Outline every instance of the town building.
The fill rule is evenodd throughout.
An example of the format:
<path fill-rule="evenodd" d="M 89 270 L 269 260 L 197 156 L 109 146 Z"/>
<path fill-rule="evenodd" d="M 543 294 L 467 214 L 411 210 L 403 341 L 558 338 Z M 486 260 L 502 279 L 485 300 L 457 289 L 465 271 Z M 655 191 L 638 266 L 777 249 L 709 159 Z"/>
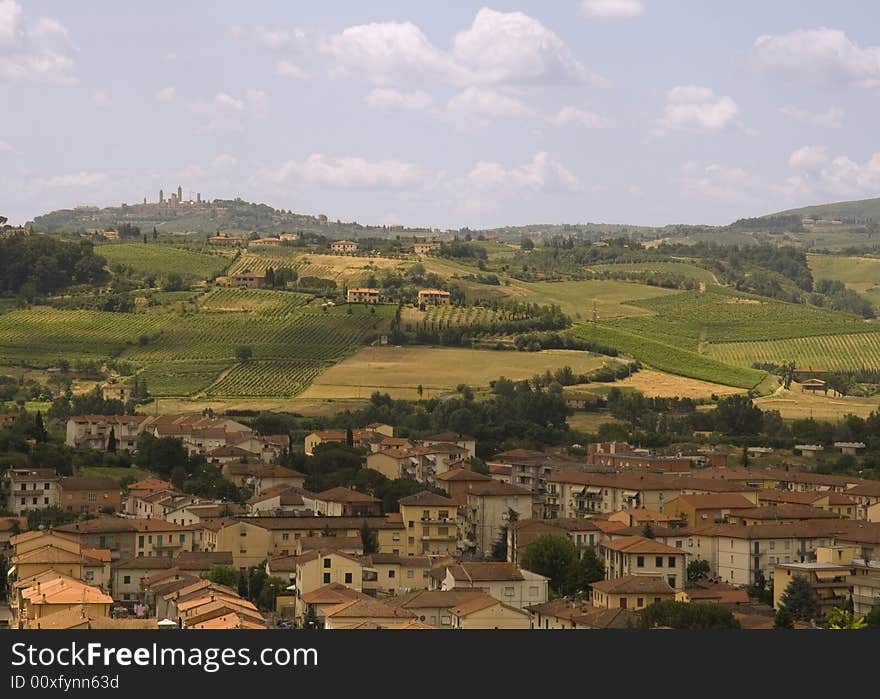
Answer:
<path fill-rule="evenodd" d="M 54 469 L 42 468 L 13 468 L 6 469 L 0 476 L 0 495 L 5 503 L 5 508 L 10 514 L 18 516 L 34 510 L 58 506 L 60 501 L 60 479 Z"/>
<path fill-rule="evenodd" d="M 435 306 L 445 306 L 450 304 L 451 300 L 451 295 L 448 291 L 437 289 L 423 289 L 418 292 L 418 304 L 420 307 Z"/>

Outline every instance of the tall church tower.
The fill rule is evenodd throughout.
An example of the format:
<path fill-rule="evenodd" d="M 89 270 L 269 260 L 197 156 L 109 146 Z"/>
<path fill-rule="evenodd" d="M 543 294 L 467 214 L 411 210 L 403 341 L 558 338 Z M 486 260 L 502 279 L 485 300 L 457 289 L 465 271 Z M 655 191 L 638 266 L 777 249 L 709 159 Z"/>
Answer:
<path fill-rule="evenodd" d="M 182 188 L 179 184 L 177 190 L 177 199 L 178 203 L 182 202 Z"/>
<path fill-rule="evenodd" d="M 164 203 L 164 192 L 161 188 L 159 191 L 159 203 Z"/>

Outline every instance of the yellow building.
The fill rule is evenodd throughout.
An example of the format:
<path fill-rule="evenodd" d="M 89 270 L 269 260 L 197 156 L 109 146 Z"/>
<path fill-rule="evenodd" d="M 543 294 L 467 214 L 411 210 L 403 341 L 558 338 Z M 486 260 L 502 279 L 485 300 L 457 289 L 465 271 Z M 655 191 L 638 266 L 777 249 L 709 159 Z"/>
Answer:
<path fill-rule="evenodd" d="M 378 304 L 380 300 L 380 290 L 373 288 L 349 288 L 347 291 L 347 303 L 355 303 Z"/>
<path fill-rule="evenodd" d="M 593 607 L 607 609 L 618 609 L 640 610 L 653 603 L 676 599 L 676 592 L 662 576 L 646 575 L 629 575 L 617 579 L 600 581 L 592 584 L 591 603 Z"/>
<path fill-rule="evenodd" d="M 453 555 L 459 548 L 461 522 L 459 516 L 457 503 L 449 498 L 426 491 L 422 491 L 399 500 L 400 512 L 405 529 L 405 539 L 402 549 L 403 554 L 408 556 L 437 555 Z"/>
<path fill-rule="evenodd" d="M 604 553 L 606 580 L 614 580 L 630 576 L 658 576 L 665 580 L 673 590 L 683 590 L 686 582 L 686 553 L 681 549 L 672 547 L 655 540 L 639 536 L 628 536 L 605 541 L 602 545 Z"/>
<path fill-rule="evenodd" d="M 267 574 L 289 580 L 291 586 L 295 586 L 297 595 L 305 594 L 332 583 L 341 584 L 360 592 L 375 591 L 377 583 L 376 572 L 361 557 L 330 549 L 308 551 L 298 556 L 291 556 L 268 560 L 266 564 Z"/>
<path fill-rule="evenodd" d="M 506 533 L 508 521 L 528 518 L 532 512 L 532 496 L 531 491 L 518 486 L 491 480 L 485 481 L 467 481 L 466 486 L 466 506 L 465 511 L 466 523 L 465 527 L 466 545 L 472 544 L 478 556 L 490 556 L 493 547 L 501 535 Z"/>
<path fill-rule="evenodd" d="M 451 295 L 448 291 L 437 289 L 423 289 L 418 292 L 418 302 L 419 306 L 440 306 L 449 305 L 451 300 Z"/>
<path fill-rule="evenodd" d="M 526 611 L 506 604 L 489 595 L 482 595 L 471 598 L 450 609 L 453 629 L 529 629 L 531 625 L 531 615 Z"/>
<path fill-rule="evenodd" d="M 109 477 L 65 477 L 60 480 L 60 508 L 66 511 L 81 514 L 97 515 L 99 512 L 114 513 L 122 511 L 121 490 L 118 483 Z"/>

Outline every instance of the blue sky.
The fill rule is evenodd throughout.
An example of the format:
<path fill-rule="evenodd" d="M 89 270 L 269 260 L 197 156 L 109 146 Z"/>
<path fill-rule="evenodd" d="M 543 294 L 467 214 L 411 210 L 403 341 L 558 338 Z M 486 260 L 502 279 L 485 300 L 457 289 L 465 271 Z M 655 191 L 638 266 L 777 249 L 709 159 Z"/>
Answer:
<path fill-rule="evenodd" d="M 51 209 L 84 204 L 112 205 L 156 198 L 160 187 L 203 193 L 208 198 L 237 196 L 291 210 L 365 222 L 452 227 L 595 221 L 647 224 L 720 222 L 810 203 L 880 196 L 880 146 L 876 124 L 880 95 L 880 5 L 856 1 L 560 0 L 548 2 L 247 2 L 0 1 L 0 212 L 18 223 Z"/>

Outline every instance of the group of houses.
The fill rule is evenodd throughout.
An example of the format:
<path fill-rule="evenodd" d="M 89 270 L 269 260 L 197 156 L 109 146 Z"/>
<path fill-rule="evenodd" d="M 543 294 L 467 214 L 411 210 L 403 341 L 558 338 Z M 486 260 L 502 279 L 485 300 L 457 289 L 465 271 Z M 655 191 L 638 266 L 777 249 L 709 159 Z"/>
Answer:
<path fill-rule="evenodd" d="M 515 449 L 478 462 L 476 438 L 456 431 L 419 438 L 398 437 L 392 425 L 375 423 L 356 429 L 313 432 L 305 437 L 302 450 L 311 458 L 340 445 L 362 447 L 363 466 L 394 479 L 410 479 L 424 488 L 386 504 L 370 493 L 339 486 L 315 493 L 306 489 L 307 476 L 276 463 L 290 446 L 286 436 L 263 436 L 226 417 L 174 416 L 77 416 L 68 423 L 68 440 L 73 446 L 106 449 L 111 430 L 118 445 L 136 446 L 141 433 L 179 438 L 191 453 L 204 454 L 231 481 L 254 494 L 243 504 L 199 498 L 153 476 L 130 485 L 124 495 L 110 479 L 58 477 L 51 469 L 11 469 L 4 473 L 2 491 L 13 516 L 0 519 L 0 546 L 6 546 L 14 622 L 20 628 L 265 628 L 267 619 L 252 601 L 205 577 L 219 565 L 241 574 L 260 566 L 277 583 L 275 596 L 261 606 L 303 628 L 596 629 L 632 627 L 639 612 L 657 601 L 713 601 L 729 607 L 744 628 L 768 628 L 791 579 L 804 577 L 817 593 L 823 612 L 849 604 L 861 616 L 880 603 L 880 483 L 846 475 L 830 475 L 788 468 L 740 468 L 728 466 L 725 454 L 714 451 L 656 454 L 621 443 L 590 444 L 582 457 Z M 529 547 L 548 536 L 566 539 L 581 556 L 593 552 L 604 566 L 604 579 L 592 583 L 575 599 L 551 599 L 549 578 L 527 567 Z M 29 531 L 21 513 L 53 505 L 89 517 L 45 530 Z M 766 585 L 773 604 L 755 603 L 746 590 Z M 692 561 L 704 561 L 710 575 L 697 581 L 687 576 Z"/>
<path fill-rule="evenodd" d="M 180 439 L 191 455 L 202 454 L 209 462 L 223 464 L 233 461 L 241 463 L 272 463 L 290 449 L 289 435 L 258 435 L 249 427 L 232 419 L 221 417 L 211 417 L 199 414 L 153 415 L 81 415 L 69 417 L 66 430 L 66 444 L 72 447 L 106 451 L 112 442 L 116 450 L 134 452 L 142 435 L 149 434 L 157 438 L 171 437 Z"/>

